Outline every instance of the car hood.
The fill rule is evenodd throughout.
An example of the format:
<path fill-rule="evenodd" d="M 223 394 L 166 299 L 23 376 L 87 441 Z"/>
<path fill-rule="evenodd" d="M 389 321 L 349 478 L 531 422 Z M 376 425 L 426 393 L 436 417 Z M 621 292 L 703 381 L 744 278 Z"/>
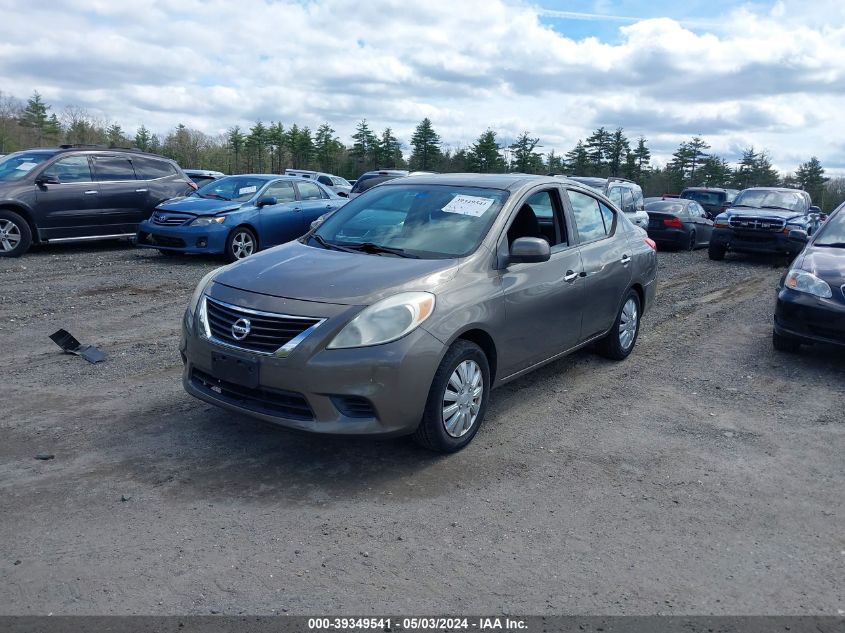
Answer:
<path fill-rule="evenodd" d="M 223 212 L 232 211 L 240 208 L 243 204 L 225 200 L 194 197 L 189 196 L 181 198 L 171 199 L 164 202 L 157 206 L 157 210 L 191 214 L 194 215 L 212 215 Z"/>
<path fill-rule="evenodd" d="M 343 252 L 307 246 L 296 240 L 246 258 L 224 269 L 214 278 L 215 282 L 233 288 L 282 298 L 347 305 L 369 305 L 385 297 L 404 291 L 432 291 L 453 277 L 459 266 L 458 260 L 449 259 L 409 259 L 397 257 Z"/>
<path fill-rule="evenodd" d="M 735 208 L 737 209 L 732 208 L 726 212 L 728 217 L 761 217 L 782 219 L 787 221 L 798 218 L 803 218 L 805 214 L 799 212 L 775 209 L 766 209 L 746 207 Z"/>
<path fill-rule="evenodd" d="M 835 289 L 845 283 L 845 249 L 840 248 L 808 246 L 802 255 L 800 263 L 796 266 L 811 273 L 825 281 Z"/>

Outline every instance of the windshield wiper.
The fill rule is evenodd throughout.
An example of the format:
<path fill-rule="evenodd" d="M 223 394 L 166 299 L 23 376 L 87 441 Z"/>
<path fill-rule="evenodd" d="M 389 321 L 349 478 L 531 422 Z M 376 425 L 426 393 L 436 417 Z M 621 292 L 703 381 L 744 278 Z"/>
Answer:
<path fill-rule="evenodd" d="M 418 256 L 408 253 L 403 249 L 384 246 L 369 242 L 362 243 L 353 243 L 345 245 L 350 249 L 373 254 L 380 254 L 384 253 L 396 255 L 400 257 L 411 258 L 419 258 Z"/>
<path fill-rule="evenodd" d="M 337 244 L 329 242 L 317 234 L 314 234 L 310 237 L 326 249 L 333 250 L 348 252 L 357 252 L 355 250 L 341 246 Z"/>
<path fill-rule="evenodd" d="M 766 209 L 771 209 L 784 210 L 792 212 L 796 211 L 793 209 L 777 205 L 763 205 L 763 206 L 759 208 Z"/>
<path fill-rule="evenodd" d="M 231 201 L 231 199 L 213 192 L 207 192 L 203 194 L 197 194 L 202 197 L 207 198 L 212 198 L 219 199 L 227 201 Z"/>
<path fill-rule="evenodd" d="M 845 242 L 834 242 L 826 243 L 822 242 L 818 242 L 813 245 L 814 246 L 830 247 L 837 248 L 845 248 Z"/>

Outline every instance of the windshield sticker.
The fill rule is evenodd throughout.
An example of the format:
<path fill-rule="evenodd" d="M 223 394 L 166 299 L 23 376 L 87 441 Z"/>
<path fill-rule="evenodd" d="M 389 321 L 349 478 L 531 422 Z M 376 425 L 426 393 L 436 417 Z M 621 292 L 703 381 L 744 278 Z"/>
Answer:
<path fill-rule="evenodd" d="M 38 163 L 22 163 L 16 167 L 16 170 L 24 171 L 27 172 L 34 168 L 37 164 Z"/>
<path fill-rule="evenodd" d="M 239 189 L 239 191 L 238 196 L 243 195 L 251 193 L 255 193 L 257 190 L 257 186 L 250 186 L 246 187 L 243 187 Z"/>
<path fill-rule="evenodd" d="M 494 203 L 496 199 L 459 194 L 441 209 L 445 212 L 454 213 L 475 217 L 479 217 L 485 213 Z"/>

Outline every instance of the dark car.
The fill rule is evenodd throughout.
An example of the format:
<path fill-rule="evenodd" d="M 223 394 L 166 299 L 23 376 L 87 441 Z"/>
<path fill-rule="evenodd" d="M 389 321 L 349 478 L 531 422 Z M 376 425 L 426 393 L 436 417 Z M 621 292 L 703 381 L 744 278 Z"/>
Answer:
<path fill-rule="evenodd" d="M 225 176 L 225 174 L 219 171 L 199 169 L 183 169 L 183 171 L 199 188 L 213 181 Z"/>
<path fill-rule="evenodd" d="M 787 188 L 755 187 L 741 191 L 728 209 L 715 218 L 714 227 L 709 246 L 709 257 L 713 260 L 723 260 L 727 251 L 776 254 L 794 257 L 801 249 L 801 244 L 787 238 L 792 230 L 802 230 L 811 236 L 821 224 L 820 209 L 812 204 L 809 194 L 805 191 Z"/>
<path fill-rule="evenodd" d="M 58 148 L 27 150 L 10 154 L 0 160 L 0 256 L 13 257 L 26 253 L 32 243 L 88 239 L 133 237 L 140 223 L 151 215 L 154 208 L 164 200 L 189 193 L 196 188 L 175 162 L 164 157 L 133 150 L 113 149 L 88 146 L 62 146 Z"/>
<path fill-rule="evenodd" d="M 731 189 L 703 187 L 687 187 L 680 193 L 680 198 L 694 200 L 699 203 L 712 218 L 714 218 L 725 210 L 735 198 L 738 192 Z"/>
<path fill-rule="evenodd" d="M 796 229 L 789 234 L 790 239 L 805 246 L 779 284 L 774 319 L 773 344 L 776 349 L 783 351 L 796 351 L 800 345 L 818 343 L 845 346 L 845 203 L 832 212 L 825 224 L 811 238 L 802 230 Z"/>
<path fill-rule="evenodd" d="M 155 248 L 166 255 L 182 253 L 201 253 L 222 254 L 230 261 L 248 257 L 259 250 L 280 244 L 301 236 L 309 231 L 311 223 L 320 216 L 345 204 L 346 200 L 318 182 L 291 176 L 257 174 L 229 176 L 213 181 L 187 197 L 167 201 L 157 207 L 151 218 L 139 226 L 137 246 Z"/>
<path fill-rule="evenodd" d="M 645 205 L 645 210 L 649 217 L 649 221 L 647 231 L 650 238 L 660 245 L 689 250 L 708 245 L 713 229 L 713 222 L 702 206 L 694 200 L 688 199 L 673 199 L 669 200 L 656 200 Z"/>
<path fill-rule="evenodd" d="M 484 419 L 491 389 L 594 342 L 606 356 L 621 361 L 633 351 L 643 315 L 655 299 L 657 261 L 652 242 L 603 196 L 575 183 L 537 176 L 452 174 L 393 179 L 353 199 L 306 236 L 208 274 L 198 285 L 184 317 L 181 351 L 185 366 L 182 381 L 188 393 L 210 403 L 271 422 L 313 432 L 354 435 L 412 435 L 426 447 L 447 453 L 469 444 Z"/>

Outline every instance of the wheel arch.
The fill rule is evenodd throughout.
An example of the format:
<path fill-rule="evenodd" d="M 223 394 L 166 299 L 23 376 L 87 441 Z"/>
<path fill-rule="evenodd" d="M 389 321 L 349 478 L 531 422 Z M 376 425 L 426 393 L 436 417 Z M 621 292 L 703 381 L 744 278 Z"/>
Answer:
<path fill-rule="evenodd" d="M 449 343 L 450 347 L 456 340 L 466 340 L 479 346 L 482 350 L 487 358 L 490 371 L 490 384 L 493 385 L 496 377 L 498 361 L 496 344 L 492 336 L 487 331 L 482 328 L 475 326 L 462 331 L 453 337 Z"/>
<path fill-rule="evenodd" d="M 12 203 L 0 203 L 0 211 L 8 211 L 16 213 L 22 217 L 27 223 L 30 229 L 32 236 L 32 242 L 37 243 L 41 241 L 38 230 L 30 210 L 23 205 Z"/>
<path fill-rule="evenodd" d="M 261 249 L 261 240 L 258 229 L 253 223 L 249 222 L 241 222 L 230 230 L 227 236 L 227 243 L 236 230 L 243 228 L 248 228 L 252 232 L 255 237 L 256 241 L 256 252 Z"/>

